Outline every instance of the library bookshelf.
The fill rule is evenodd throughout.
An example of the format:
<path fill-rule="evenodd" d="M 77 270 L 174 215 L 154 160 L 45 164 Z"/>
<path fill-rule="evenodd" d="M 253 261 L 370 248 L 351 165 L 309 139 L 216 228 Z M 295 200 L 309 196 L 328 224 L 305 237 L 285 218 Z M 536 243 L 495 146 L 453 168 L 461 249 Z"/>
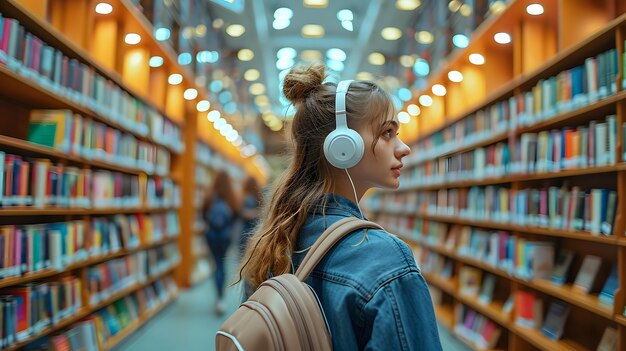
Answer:
<path fill-rule="evenodd" d="M 182 99 L 185 88 L 197 88 L 201 99 L 208 96 L 206 89 L 195 87 L 193 73 L 179 64 L 174 49 L 156 40 L 152 26 L 134 4 L 126 0 L 110 0 L 114 10 L 109 16 L 94 13 L 96 1 L 56 0 L 7 0 L 0 2 L 0 25 L 9 36 L 0 34 L 0 65 L 0 199 L 0 265 L 0 303 L 14 316 L 21 307 L 14 296 L 30 289 L 75 289 L 74 310 L 62 310 L 59 318 L 40 316 L 38 320 L 19 320 L 9 333 L 13 339 L 0 339 L 0 349 L 17 350 L 36 342 L 67 343 L 73 329 L 91 322 L 101 350 L 111 349 L 176 298 L 178 286 L 187 287 L 197 282 L 193 277 L 196 261 L 207 258 L 206 252 L 195 252 L 200 230 L 196 220 L 196 191 L 208 179 L 191 177 L 199 166 L 212 173 L 215 164 L 198 161 L 204 151 L 198 144 L 198 139 L 216 155 L 259 178 L 264 176 L 213 128 L 207 128 L 206 116 L 196 110 L 195 102 Z M 138 45 L 125 44 L 124 35 L 130 32 L 141 34 L 142 40 Z M 164 57 L 164 64 L 156 69 L 147 63 L 153 54 Z M 109 319 L 130 320 L 119 330 L 112 331 Z M 181 73 L 184 82 L 176 85 L 168 84 L 168 75 Z M 53 128 L 52 135 L 36 133 L 43 125 Z"/>
<path fill-rule="evenodd" d="M 370 217 L 404 240 L 414 251 L 416 259 L 430 287 L 438 320 L 474 350 L 596 350 L 600 344 L 616 350 L 626 348 L 626 290 L 626 159 L 625 150 L 626 94 L 625 73 L 626 7 L 623 1 L 519 1 L 511 1 L 504 11 L 485 21 L 472 35 L 470 47 L 455 51 L 428 80 L 428 89 L 413 96 L 430 95 L 430 85 L 443 84 L 448 92 L 443 96 L 434 96 L 432 106 L 420 106 L 422 114 L 401 128 L 401 136 L 411 141 L 412 154 L 407 157 L 399 190 L 370 192 L 363 202 Z M 485 347 L 487 323 L 494 323 L 499 331 L 496 341 Z M 540 16 L 528 16 L 525 6 L 540 2 L 546 11 Z M 513 42 L 504 45 L 494 43 L 494 33 L 509 32 Z M 472 52 L 484 55 L 484 65 L 472 65 L 467 59 Z M 454 83 L 447 78 L 448 71 L 461 71 L 464 80 Z M 590 256 L 597 258 L 598 268 L 589 270 Z M 570 257 L 564 266 L 562 257 Z"/>

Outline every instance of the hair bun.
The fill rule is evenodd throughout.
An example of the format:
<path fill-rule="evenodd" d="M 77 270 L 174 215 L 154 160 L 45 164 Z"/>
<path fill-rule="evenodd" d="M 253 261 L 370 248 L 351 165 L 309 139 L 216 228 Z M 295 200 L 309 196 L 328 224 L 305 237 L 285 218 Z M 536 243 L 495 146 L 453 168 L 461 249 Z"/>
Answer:
<path fill-rule="evenodd" d="M 293 68 L 286 76 L 283 83 L 283 93 L 287 99 L 294 104 L 302 102 L 308 97 L 313 90 L 321 87 L 325 76 L 325 66 L 321 65 L 312 65 L 307 68 L 301 67 Z"/>

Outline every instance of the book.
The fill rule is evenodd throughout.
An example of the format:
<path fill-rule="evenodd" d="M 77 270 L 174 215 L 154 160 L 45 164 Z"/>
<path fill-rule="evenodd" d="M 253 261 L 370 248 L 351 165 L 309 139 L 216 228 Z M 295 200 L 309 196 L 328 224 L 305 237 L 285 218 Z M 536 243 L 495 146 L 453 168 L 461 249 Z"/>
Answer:
<path fill-rule="evenodd" d="M 614 301 L 614 297 L 615 293 L 618 288 L 619 284 L 618 273 L 618 266 L 614 265 L 609 276 L 602 289 L 599 295 L 599 300 L 607 304 L 613 305 Z"/>
<path fill-rule="evenodd" d="M 575 254 L 571 251 L 566 249 L 561 249 L 558 254 L 557 259 L 553 268 L 550 276 L 550 280 L 555 284 L 560 286 L 564 284 L 567 280 L 570 267 L 572 263 Z"/>
<path fill-rule="evenodd" d="M 611 327 L 607 327 L 604 332 L 596 350 L 597 351 L 618 351 L 618 333 L 616 329 Z"/>
<path fill-rule="evenodd" d="M 526 291 L 518 291 L 515 300 L 515 323 L 518 325 L 529 328 L 539 328 L 541 325 L 543 304 L 542 300 L 533 293 Z"/>
<path fill-rule="evenodd" d="M 479 269 L 469 266 L 465 266 L 460 269 L 459 276 L 460 293 L 463 295 L 476 295 L 480 289 L 480 285 L 482 273 L 483 272 Z"/>
<path fill-rule="evenodd" d="M 596 279 L 597 274 L 601 266 L 602 260 L 601 258 L 596 256 L 590 255 L 586 255 L 584 259 L 580 269 L 577 275 L 574 283 L 574 287 L 584 292 L 584 293 L 588 293 L 593 290 Z"/>
<path fill-rule="evenodd" d="M 493 294 L 495 287 L 496 281 L 496 277 L 492 274 L 487 274 L 483 282 L 480 293 L 479 301 L 484 304 L 489 304 L 492 300 Z"/>
<path fill-rule="evenodd" d="M 565 323 L 570 310 L 570 306 L 564 302 L 557 300 L 553 300 L 550 305 L 542 329 L 543 334 L 547 336 L 552 340 L 556 340 L 560 339 L 563 333 Z"/>

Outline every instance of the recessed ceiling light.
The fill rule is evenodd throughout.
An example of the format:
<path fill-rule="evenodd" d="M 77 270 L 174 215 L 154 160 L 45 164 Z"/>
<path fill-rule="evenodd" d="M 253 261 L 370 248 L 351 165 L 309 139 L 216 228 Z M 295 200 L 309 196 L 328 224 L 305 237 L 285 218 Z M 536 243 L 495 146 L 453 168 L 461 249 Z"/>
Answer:
<path fill-rule="evenodd" d="M 291 23 L 289 19 L 285 18 L 278 18 L 273 21 L 272 26 L 275 30 L 281 30 L 287 28 Z"/>
<path fill-rule="evenodd" d="M 457 34 L 453 36 L 452 41 L 455 46 L 459 48 L 466 48 L 469 44 L 469 38 L 463 34 Z"/>
<path fill-rule="evenodd" d="M 472 9 L 470 5 L 468 4 L 463 4 L 460 9 L 459 11 L 462 16 L 469 17 L 472 13 Z"/>
<path fill-rule="evenodd" d="M 316 50 L 304 50 L 305 51 L 302 51 L 300 57 L 301 55 L 302 60 L 310 62 L 318 62 L 322 60 L 322 55 L 320 51 Z"/>
<path fill-rule="evenodd" d="M 260 95 L 265 93 L 265 87 L 263 84 L 259 83 L 252 83 L 254 84 L 250 85 L 249 92 L 254 95 Z"/>
<path fill-rule="evenodd" d="M 206 25 L 202 24 L 196 26 L 195 33 L 197 37 L 204 37 L 206 34 L 207 29 Z"/>
<path fill-rule="evenodd" d="M 369 72 L 361 71 L 363 72 L 356 73 L 358 74 L 354 77 L 358 80 L 372 81 L 374 80 L 374 76 Z"/>
<path fill-rule="evenodd" d="M 242 61 L 251 61 L 254 57 L 255 56 L 253 51 L 249 49 L 241 49 L 237 54 L 238 59 Z"/>
<path fill-rule="evenodd" d="M 439 96 L 445 96 L 447 92 L 446 88 L 443 85 L 439 84 L 434 84 L 431 89 L 434 95 Z"/>
<path fill-rule="evenodd" d="M 254 102 L 259 106 L 264 106 L 269 105 L 270 102 L 268 97 L 265 95 L 259 95 L 255 97 Z"/>
<path fill-rule="evenodd" d="M 455 82 L 460 82 L 463 80 L 463 76 L 461 72 L 454 70 L 449 72 L 448 73 L 448 77 L 450 81 Z"/>
<path fill-rule="evenodd" d="M 328 50 L 327 49 L 326 55 L 328 59 L 339 61 L 345 61 L 347 57 L 346 53 L 342 50 L 338 48 L 332 48 Z"/>
<path fill-rule="evenodd" d="M 285 70 L 290 68 L 294 66 L 295 64 L 295 62 L 293 58 L 280 58 L 276 63 L 276 68 L 279 70 Z"/>
<path fill-rule="evenodd" d="M 507 44 L 511 42 L 511 36 L 507 33 L 503 32 L 499 32 L 494 35 L 494 39 L 497 43 L 502 44 Z"/>
<path fill-rule="evenodd" d="M 407 106 L 407 111 L 410 115 L 414 116 L 418 116 L 419 115 L 421 111 L 419 107 L 415 104 L 411 104 Z"/>
<path fill-rule="evenodd" d="M 319 25 L 313 24 L 308 24 L 303 26 L 301 31 L 301 35 L 306 38 L 318 38 L 323 37 L 325 32 L 323 27 Z"/>
<path fill-rule="evenodd" d="M 292 18 L 293 16 L 293 12 L 290 8 L 284 7 L 280 8 L 278 8 L 274 13 L 274 18 L 276 19 L 283 18 L 288 20 Z"/>
<path fill-rule="evenodd" d="M 353 12 L 351 10 L 347 9 L 343 9 L 337 12 L 337 19 L 340 21 L 352 21 L 354 18 Z"/>
<path fill-rule="evenodd" d="M 405 124 L 410 122 L 410 116 L 407 112 L 403 111 L 400 111 L 397 116 L 399 122 Z"/>
<path fill-rule="evenodd" d="M 226 33 L 231 36 L 234 37 L 239 37 L 245 33 L 245 28 L 243 25 L 237 24 L 232 24 L 226 28 Z"/>
<path fill-rule="evenodd" d="M 418 100 L 420 104 L 427 107 L 432 105 L 433 102 L 432 98 L 428 95 L 421 95 Z"/>
<path fill-rule="evenodd" d="M 164 61 L 162 57 L 158 56 L 154 56 L 150 58 L 149 63 L 150 67 L 154 67 L 154 68 L 162 66 Z"/>
<path fill-rule="evenodd" d="M 319 8 L 326 8 L 328 5 L 328 0 L 304 0 L 302 4 L 306 7 Z"/>
<path fill-rule="evenodd" d="M 283 59 L 288 58 L 292 59 L 296 57 L 297 55 L 297 51 L 293 48 L 289 47 L 285 47 L 278 50 L 276 55 L 277 59 Z"/>
<path fill-rule="evenodd" d="M 110 14 L 112 12 L 113 8 L 109 3 L 101 2 L 96 5 L 95 10 L 96 13 L 106 15 L 106 14 Z"/>
<path fill-rule="evenodd" d="M 485 63 L 485 59 L 483 55 L 476 53 L 474 53 L 469 55 L 469 60 L 472 64 L 477 65 L 481 65 Z"/>
<path fill-rule="evenodd" d="M 448 7 L 451 12 L 457 12 L 460 8 L 462 4 L 461 1 L 457 0 L 452 0 L 448 3 Z"/>
<path fill-rule="evenodd" d="M 506 5 L 504 1 L 502 1 L 498 0 L 498 1 L 493 2 L 489 7 L 491 13 L 494 14 L 498 14 L 504 11 L 505 8 L 506 10 Z"/>
<path fill-rule="evenodd" d="M 378 52 L 373 52 L 368 56 L 368 60 L 370 64 L 375 65 L 384 65 L 385 63 L 385 59 L 384 55 Z"/>
<path fill-rule="evenodd" d="M 544 13 L 544 9 L 542 5 L 538 4 L 531 4 L 526 7 L 526 11 L 528 14 L 536 16 Z"/>
<path fill-rule="evenodd" d="M 397 9 L 406 11 L 410 11 L 415 9 L 421 5 L 421 2 L 418 0 L 397 0 L 395 5 Z"/>
<path fill-rule="evenodd" d="M 418 58 L 415 63 L 413 67 L 413 70 L 416 75 L 423 77 L 428 76 L 430 72 L 430 67 L 429 62 L 422 58 Z"/>
<path fill-rule="evenodd" d="M 211 105 L 209 101 L 205 100 L 202 100 L 198 102 L 196 106 L 198 112 L 204 112 L 209 110 Z"/>
<path fill-rule="evenodd" d="M 160 27 L 160 28 L 155 29 L 155 38 L 159 41 L 164 41 L 170 38 L 170 34 L 171 34 L 169 29 L 164 27 Z"/>
<path fill-rule="evenodd" d="M 127 33 L 125 37 L 125 42 L 130 45 L 134 45 L 139 43 L 141 41 L 141 37 L 139 34 L 135 33 Z"/>
<path fill-rule="evenodd" d="M 434 37 L 433 34 L 428 31 L 419 31 L 419 32 L 415 34 L 415 38 L 419 43 L 424 44 L 430 44 L 434 41 Z"/>
<path fill-rule="evenodd" d="M 342 21 L 341 24 L 343 28 L 349 31 L 353 31 L 354 27 L 353 26 L 353 22 L 351 21 Z"/>
<path fill-rule="evenodd" d="M 249 69 L 245 71 L 244 75 L 244 79 L 248 81 L 255 81 L 260 78 L 260 72 L 256 69 Z"/>
<path fill-rule="evenodd" d="M 400 64 L 404 67 L 407 68 L 409 68 L 413 66 L 415 62 L 415 59 L 410 55 L 401 55 L 399 59 Z"/>
<path fill-rule="evenodd" d="M 224 24 L 224 20 L 220 18 L 215 18 L 217 19 L 213 20 L 212 25 L 214 29 L 218 29 L 222 28 Z"/>
<path fill-rule="evenodd" d="M 188 39 L 189 39 L 193 38 L 195 30 L 195 28 L 193 27 L 188 26 L 184 28 L 182 32 L 183 36 L 183 38 Z"/>
<path fill-rule="evenodd" d="M 386 40 L 390 40 L 390 41 L 399 39 L 402 35 L 402 31 L 398 28 L 394 27 L 385 27 L 387 28 L 383 28 L 381 32 L 381 36 Z"/>
<path fill-rule="evenodd" d="M 168 78 L 168 83 L 172 85 L 176 85 L 181 83 L 183 80 L 183 78 L 181 74 L 171 74 Z"/>
<path fill-rule="evenodd" d="M 178 57 L 178 63 L 181 65 L 187 65 L 191 64 L 192 60 L 193 59 L 191 54 L 189 53 L 183 52 L 185 53 L 181 53 Z"/>
<path fill-rule="evenodd" d="M 207 114 L 207 118 L 209 122 L 216 122 L 221 117 L 221 113 L 217 110 L 212 110 Z"/>
<path fill-rule="evenodd" d="M 345 65 L 342 61 L 332 60 L 327 60 L 326 65 L 328 68 L 336 72 L 341 72 L 344 70 L 345 66 Z"/>
<path fill-rule="evenodd" d="M 185 90 L 183 95 L 186 100 L 191 100 L 195 99 L 198 95 L 198 91 L 197 90 L 193 88 L 190 88 Z"/>

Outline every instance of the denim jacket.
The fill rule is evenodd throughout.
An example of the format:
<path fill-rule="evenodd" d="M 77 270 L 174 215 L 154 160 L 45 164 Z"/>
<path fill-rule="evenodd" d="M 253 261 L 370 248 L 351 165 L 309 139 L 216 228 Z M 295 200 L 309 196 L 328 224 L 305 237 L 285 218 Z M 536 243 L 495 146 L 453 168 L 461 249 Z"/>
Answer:
<path fill-rule="evenodd" d="M 331 249 L 306 280 L 318 295 L 329 323 L 334 350 L 442 350 L 432 303 L 427 285 L 416 264 L 411 250 L 402 240 L 382 230 L 367 229 L 366 239 L 364 228 L 346 236 Z M 344 197 L 334 194 L 329 194 L 324 216 L 318 207 L 306 221 L 299 234 L 296 251 L 292 256 L 292 262 L 296 270 L 307 252 L 297 252 L 309 248 L 329 225 L 347 216 L 361 217 L 356 204 Z"/>

